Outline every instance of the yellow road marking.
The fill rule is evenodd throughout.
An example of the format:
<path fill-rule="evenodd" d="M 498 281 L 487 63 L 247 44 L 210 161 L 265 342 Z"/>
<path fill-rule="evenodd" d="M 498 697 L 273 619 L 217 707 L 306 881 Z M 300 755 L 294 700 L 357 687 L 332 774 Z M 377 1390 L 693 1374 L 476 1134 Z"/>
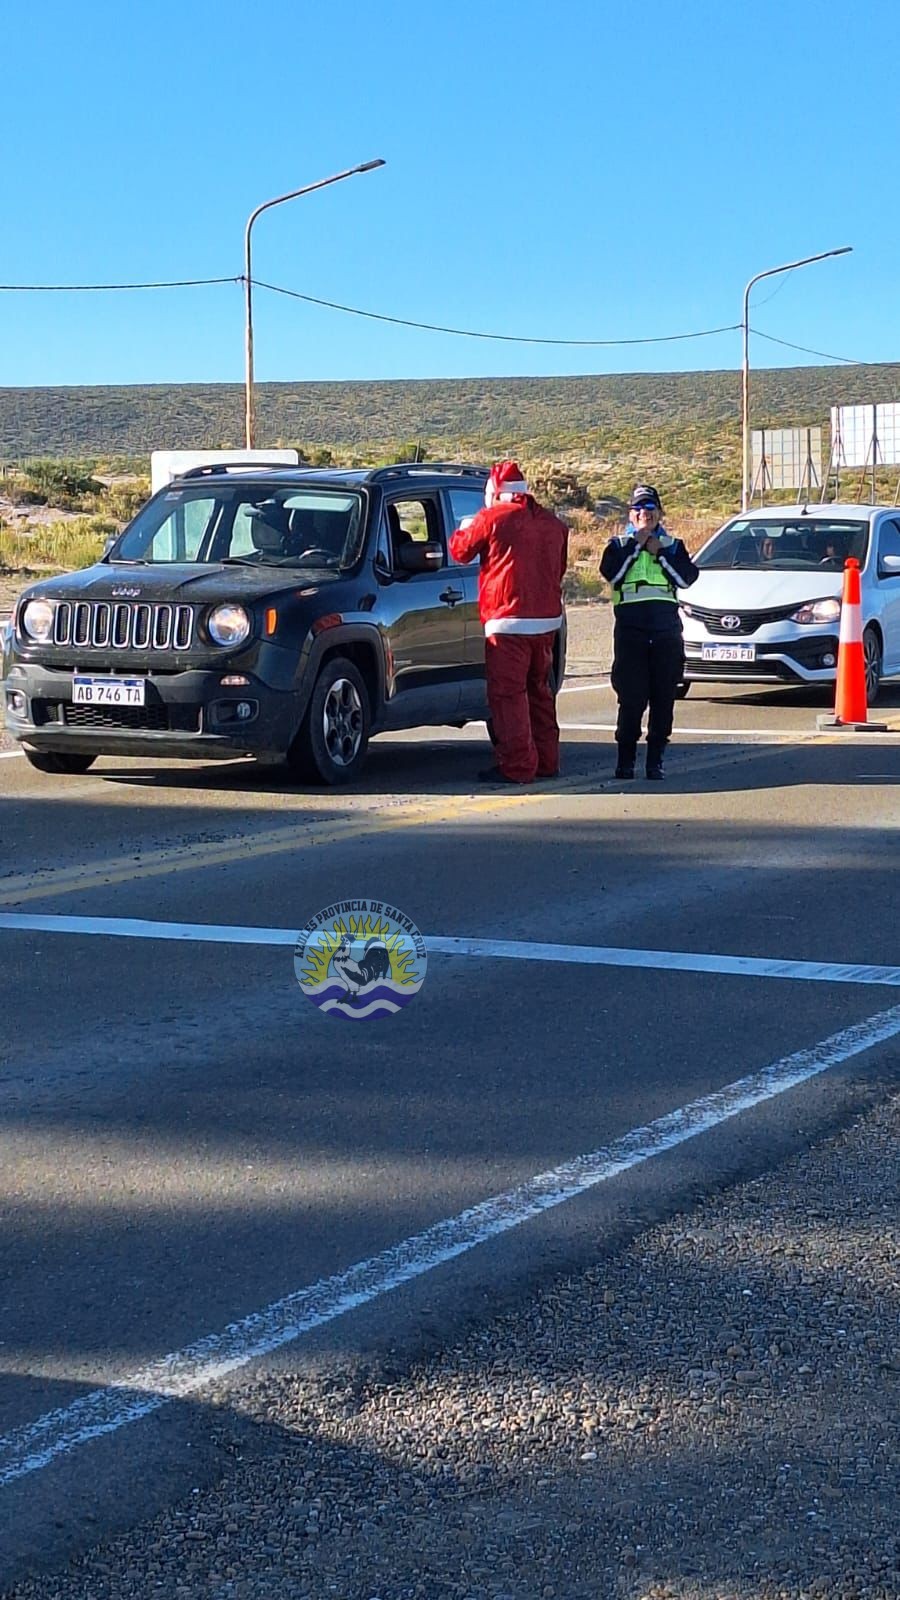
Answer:
<path fill-rule="evenodd" d="M 416 822 L 451 822 L 498 812 L 504 813 L 544 803 L 573 791 L 582 794 L 624 794 L 629 798 L 645 791 L 628 786 L 624 790 L 610 777 L 592 778 L 583 774 L 511 793 L 498 793 L 477 797 L 469 793 L 418 803 L 367 807 L 345 822 L 302 823 L 250 834 L 236 834 L 218 843 L 169 847 L 148 851 L 140 862 L 112 858 L 80 867 L 49 869 L 43 877 L 34 872 L 0 879 L 0 905 L 6 906 L 187 871 L 191 871 L 342 842 L 364 835 L 399 831 Z M 743 749 L 735 744 L 701 760 L 688 759 L 678 765 L 677 773 L 689 775 L 724 762 L 761 760 L 772 750 L 794 742 L 792 735 L 768 744 Z M 816 742 L 831 742 L 827 735 Z"/>

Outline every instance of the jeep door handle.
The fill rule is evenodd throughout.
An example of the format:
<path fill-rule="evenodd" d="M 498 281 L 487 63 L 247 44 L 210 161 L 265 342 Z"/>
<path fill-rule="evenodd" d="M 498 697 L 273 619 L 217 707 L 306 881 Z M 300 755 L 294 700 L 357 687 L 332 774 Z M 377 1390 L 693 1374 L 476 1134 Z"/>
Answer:
<path fill-rule="evenodd" d="M 463 591 L 452 588 L 447 588 L 439 594 L 439 599 L 444 603 L 450 605 L 451 607 L 464 598 Z"/>

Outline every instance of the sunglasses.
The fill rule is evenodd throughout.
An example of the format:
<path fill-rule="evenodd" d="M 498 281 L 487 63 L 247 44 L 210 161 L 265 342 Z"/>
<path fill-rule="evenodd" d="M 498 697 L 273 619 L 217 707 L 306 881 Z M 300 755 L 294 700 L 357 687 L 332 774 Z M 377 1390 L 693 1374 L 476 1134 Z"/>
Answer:
<path fill-rule="evenodd" d="M 632 512 L 643 513 L 655 513 L 659 511 L 658 505 L 647 503 L 642 503 L 630 508 Z"/>

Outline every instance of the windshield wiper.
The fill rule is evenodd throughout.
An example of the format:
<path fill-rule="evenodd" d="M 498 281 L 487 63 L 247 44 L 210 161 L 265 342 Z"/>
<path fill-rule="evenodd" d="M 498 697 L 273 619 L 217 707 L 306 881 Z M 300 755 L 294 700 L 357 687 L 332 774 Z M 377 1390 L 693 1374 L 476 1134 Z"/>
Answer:
<path fill-rule="evenodd" d="M 136 558 L 110 557 L 108 563 L 109 564 L 142 565 L 149 564 L 146 558 Z"/>
<path fill-rule="evenodd" d="M 296 570 L 334 570 L 337 558 L 321 559 L 314 562 L 305 562 L 295 556 L 286 556 L 269 559 L 261 559 L 251 556 L 234 556 L 221 559 L 220 565 L 247 564 L 259 567 L 284 568 L 292 568 Z"/>

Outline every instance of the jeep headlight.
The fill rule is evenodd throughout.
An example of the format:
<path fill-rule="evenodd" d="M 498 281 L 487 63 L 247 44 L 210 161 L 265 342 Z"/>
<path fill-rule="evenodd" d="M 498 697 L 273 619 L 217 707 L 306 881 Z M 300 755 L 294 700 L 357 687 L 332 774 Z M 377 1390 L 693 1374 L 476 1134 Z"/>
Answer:
<path fill-rule="evenodd" d="M 243 606 L 232 604 L 220 604 L 212 609 L 207 620 L 207 628 L 210 636 L 216 644 L 227 646 L 240 645 L 248 638 L 251 626 L 249 614 Z"/>
<path fill-rule="evenodd" d="M 826 623 L 835 622 L 840 618 L 841 604 L 837 598 L 827 598 L 806 603 L 793 613 L 790 620 L 800 624 Z"/>
<path fill-rule="evenodd" d="M 31 600 L 24 605 L 21 616 L 21 628 L 30 640 L 40 643 L 48 642 L 52 637 L 54 614 L 53 604 L 45 600 Z"/>

